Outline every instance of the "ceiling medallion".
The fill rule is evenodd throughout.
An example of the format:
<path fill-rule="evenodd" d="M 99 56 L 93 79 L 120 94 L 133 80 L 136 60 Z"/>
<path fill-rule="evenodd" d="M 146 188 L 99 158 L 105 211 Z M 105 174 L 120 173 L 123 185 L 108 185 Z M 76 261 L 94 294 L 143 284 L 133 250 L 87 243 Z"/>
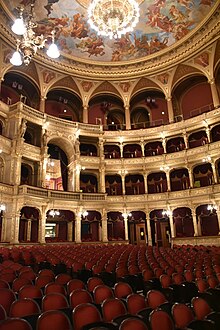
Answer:
<path fill-rule="evenodd" d="M 88 23 L 90 24 L 91 28 L 97 31 L 98 35 L 105 36 L 109 37 L 110 39 L 114 38 L 115 39 L 121 38 L 122 35 L 132 31 L 137 24 L 140 16 L 138 3 L 134 0 L 93 0 L 90 5 L 88 9 Z"/>

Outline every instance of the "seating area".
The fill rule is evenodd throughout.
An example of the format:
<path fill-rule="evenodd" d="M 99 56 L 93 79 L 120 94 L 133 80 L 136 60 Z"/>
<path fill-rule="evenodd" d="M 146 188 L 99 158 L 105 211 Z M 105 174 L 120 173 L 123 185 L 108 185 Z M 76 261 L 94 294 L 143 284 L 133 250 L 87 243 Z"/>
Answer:
<path fill-rule="evenodd" d="M 216 330 L 220 328 L 220 247 L 214 246 L 196 246 L 186 245 L 167 248 L 127 245 L 80 245 L 23 246 L 8 248 L 0 247 L 0 330 L 24 329 L 41 330 L 47 329 L 72 330 L 112 329 L 129 330 L 151 330 L 194 329 L 203 330 L 212 329 Z"/>

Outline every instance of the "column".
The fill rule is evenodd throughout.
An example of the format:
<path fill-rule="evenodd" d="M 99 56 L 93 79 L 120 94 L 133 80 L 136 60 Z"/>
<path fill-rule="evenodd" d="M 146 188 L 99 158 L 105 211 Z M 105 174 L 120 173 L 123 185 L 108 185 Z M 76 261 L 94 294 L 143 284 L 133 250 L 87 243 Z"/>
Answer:
<path fill-rule="evenodd" d="M 120 157 L 123 158 L 123 143 L 120 143 Z"/>
<path fill-rule="evenodd" d="M 147 178 L 147 174 L 148 173 L 144 172 L 144 182 L 145 194 L 149 193 L 148 192 Z"/>
<path fill-rule="evenodd" d="M 40 105 L 39 109 L 41 113 L 42 112 L 45 113 L 45 105 L 46 97 L 45 96 L 41 96 L 40 101 Z"/>
<path fill-rule="evenodd" d="M 216 169 L 215 164 L 212 160 L 211 163 L 213 173 L 214 183 L 217 184 L 218 182 L 217 172 Z"/>
<path fill-rule="evenodd" d="M 167 180 L 167 191 L 171 191 L 171 185 L 170 180 L 169 171 L 165 171 Z"/>
<path fill-rule="evenodd" d="M 12 217 L 11 222 L 12 220 L 11 235 L 10 244 L 18 244 L 19 242 L 19 232 L 20 216 L 20 212 L 15 212 Z"/>
<path fill-rule="evenodd" d="M 102 242 L 108 242 L 108 237 L 107 222 L 107 213 L 105 209 L 103 209 L 102 216 L 102 224 L 101 222 L 102 226 Z"/>
<path fill-rule="evenodd" d="M 214 108 L 217 108 L 218 107 L 220 103 L 217 89 L 214 78 L 213 78 L 209 80 L 210 88 L 211 86 L 211 91 L 213 102 Z"/>
<path fill-rule="evenodd" d="M 163 137 L 162 140 L 162 144 L 164 151 L 165 154 L 166 152 L 166 138 Z"/>
<path fill-rule="evenodd" d="M 218 235 L 220 235 L 220 211 L 218 208 L 216 212 L 218 221 L 219 231 Z"/>
<path fill-rule="evenodd" d="M 167 101 L 168 115 L 169 119 L 169 123 L 175 122 L 174 121 L 174 115 L 173 110 L 172 99 L 171 97 L 167 97 L 166 99 Z"/>
<path fill-rule="evenodd" d="M 67 225 L 67 231 L 68 229 L 67 236 L 67 240 L 70 242 L 72 242 L 73 228 L 73 221 L 69 221 Z"/>
<path fill-rule="evenodd" d="M 9 242 L 11 239 L 12 233 L 13 227 L 12 229 L 13 222 L 12 224 L 13 214 L 11 211 L 8 210 L 12 209 L 12 205 L 7 205 L 7 207 L 6 211 L 3 212 L 2 221 L 2 227 L 1 238 L 1 242 Z"/>
<path fill-rule="evenodd" d="M 144 142 L 141 142 L 142 158 L 143 157 L 145 156 L 145 146 Z"/>
<path fill-rule="evenodd" d="M 45 242 L 45 235 L 46 219 L 46 214 L 47 210 L 48 210 L 46 206 L 42 206 L 41 213 L 40 215 L 39 213 L 39 220 L 38 237 L 38 241 L 42 244 L 46 243 Z"/>
<path fill-rule="evenodd" d="M 186 132 L 184 132 L 183 135 L 185 146 L 186 150 L 187 149 L 189 148 L 188 137 Z"/>
<path fill-rule="evenodd" d="M 123 174 L 121 175 L 122 181 L 122 194 L 125 195 L 125 174 Z"/>
<path fill-rule="evenodd" d="M 101 193 L 105 193 L 106 192 L 105 185 L 105 166 L 103 163 L 99 169 L 100 178 L 99 179 L 99 188 Z"/>
<path fill-rule="evenodd" d="M 175 238 L 175 226 L 173 221 L 173 217 L 172 213 L 169 217 L 170 226 L 171 232 L 171 237 L 172 239 Z"/>
<path fill-rule="evenodd" d="M 104 144 L 102 139 L 99 139 L 99 151 L 100 159 L 103 160 L 104 160 Z"/>
<path fill-rule="evenodd" d="M 123 217 L 124 217 L 125 234 L 125 240 L 128 241 L 129 240 L 128 235 L 128 215 L 126 214 L 125 216 L 125 213 Z"/>
<path fill-rule="evenodd" d="M 197 222 L 195 209 L 192 209 L 192 214 L 193 222 L 194 232 L 194 236 L 198 236 L 198 227 Z"/>
<path fill-rule="evenodd" d="M 198 236 L 202 236 L 202 232 L 201 223 L 201 215 L 199 215 L 198 218 Z"/>
<path fill-rule="evenodd" d="M 131 129 L 130 114 L 130 109 L 128 105 L 126 106 L 125 107 L 125 115 L 126 129 L 127 130 Z"/>
<path fill-rule="evenodd" d="M 85 105 L 83 107 L 83 123 L 88 123 L 88 107 L 89 106 Z"/>
<path fill-rule="evenodd" d="M 40 183 L 41 187 L 46 187 L 46 174 L 47 168 L 48 156 L 49 155 L 46 154 L 42 155 L 40 162 Z"/>
<path fill-rule="evenodd" d="M 76 214 L 75 227 L 75 239 L 76 243 L 81 243 L 81 214 L 80 210 L 76 210 Z"/>
<path fill-rule="evenodd" d="M 190 183 L 189 181 L 190 185 L 190 188 L 193 188 L 194 186 L 194 181 L 193 172 L 191 168 L 188 169 L 189 177 L 189 179 Z"/>
<path fill-rule="evenodd" d="M 14 185 L 20 185 L 21 173 L 21 155 L 19 154 L 12 157 L 11 169 L 10 174 L 10 183 Z"/>
<path fill-rule="evenodd" d="M 75 191 L 78 192 L 80 191 L 80 177 L 81 167 L 80 165 L 76 165 L 75 176 Z"/>
<path fill-rule="evenodd" d="M 151 231 L 150 220 L 148 210 L 146 212 L 145 210 L 146 216 L 147 231 L 148 239 L 148 246 L 152 246 L 152 235 Z"/>
<path fill-rule="evenodd" d="M 206 134 L 208 139 L 208 143 L 210 143 L 211 142 L 210 129 L 209 127 L 206 127 Z"/>
<path fill-rule="evenodd" d="M 29 220 L 27 222 L 27 239 L 26 237 L 27 241 L 31 241 L 31 230 L 32 222 L 33 221 Z"/>

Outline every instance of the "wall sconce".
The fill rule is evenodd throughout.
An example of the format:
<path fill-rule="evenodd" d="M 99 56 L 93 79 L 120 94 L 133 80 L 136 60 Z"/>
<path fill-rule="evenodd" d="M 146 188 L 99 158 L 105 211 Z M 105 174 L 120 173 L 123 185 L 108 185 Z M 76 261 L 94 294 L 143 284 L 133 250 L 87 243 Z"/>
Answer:
<path fill-rule="evenodd" d="M 132 213 L 128 213 L 124 212 L 125 213 L 122 213 L 123 218 L 126 219 L 124 218 L 128 219 L 127 218 L 132 216 Z"/>
<path fill-rule="evenodd" d="M 59 216 L 60 215 L 60 211 L 58 210 L 53 209 L 49 211 L 49 215 L 53 217 L 54 219 L 55 216 Z"/>
<path fill-rule="evenodd" d="M 207 210 L 211 212 L 211 214 L 214 210 L 217 211 L 218 207 L 216 204 L 208 204 L 207 206 Z"/>
<path fill-rule="evenodd" d="M 162 216 L 164 216 L 168 217 L 172 216 L 172 211 L 169 209 L 164 210 L 162 212 Z"/>
<path fill-rule="evenodd" d="M 165 166 L 161 166 L 160 169 L 162 171 L 167 171 L 171 168 L 169 166 L 163 165 Z"/>

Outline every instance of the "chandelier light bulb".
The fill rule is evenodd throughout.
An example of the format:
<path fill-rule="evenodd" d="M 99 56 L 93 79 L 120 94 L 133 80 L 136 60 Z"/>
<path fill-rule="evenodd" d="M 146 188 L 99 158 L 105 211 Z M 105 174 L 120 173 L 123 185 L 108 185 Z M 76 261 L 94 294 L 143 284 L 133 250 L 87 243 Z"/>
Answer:
<path fill-rule="evenodd" d="M 55 59 L 59 57 L 60 55 L 59 49 L 58 48 L 56 44 L 54 43 L 52 43 L 49 47 L 46 53 L 47 53 L 47 55 L 51 58 Z"/>
<path fill-rule="evenodd" d="M 20 55 L 19 51 L 15 51 L 13 54 L 13 55 L 10 60 L 10 63 L 15 66 L 19 66 L 22 65 L 21 53 Z"/>
<path fill-rule="evenodd" d="M 26 33 L 26 28 L 24 24 L 23 18 L 18 18 L 18 20 L 17 18 L 11 28 L 14 33 L 18 35 L 24 35 L 25 31 Z"/>

